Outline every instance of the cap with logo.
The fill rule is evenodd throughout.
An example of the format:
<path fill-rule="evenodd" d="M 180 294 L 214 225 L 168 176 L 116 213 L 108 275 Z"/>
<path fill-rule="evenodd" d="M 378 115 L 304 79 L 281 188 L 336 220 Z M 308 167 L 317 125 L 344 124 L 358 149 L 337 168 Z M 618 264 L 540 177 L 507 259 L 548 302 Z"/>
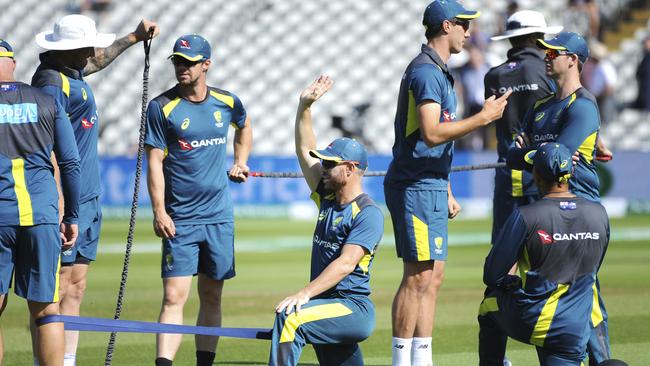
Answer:
<path fill-rule="evenodd" d="M 572 155 L 566 146 L 558 143 L 548 143 L 535 150 L 533 150 L 526 154 L 525 159 L 528 163 L 532 163 L 535 171 L 543 178 L 547 180 L 558 181 L 567 181 L 571 175 L 573 167 L 572 159 Z"/>
<path fill-rule="evenodd" d="M 115 34 L 105 33 L 98 33 L 96 29 L 95 21 L 88 17 L 77 14 L 71 14 L 63 17 L 55 23 L 52 31 L 41 32 L 35 36 L 36 43 L 41 47 L 47 50 L 70 50 L 91 47 L 104 48 L 110 46 L 116 38 Z"/>
<path fill-rule="evenodd" d="M 435 27 L 440 25 L 446 20 L 450 20 L 455 18 L 462 19 L 474 19 L 480 16 L 480 12 L 465 9 L 457 0 L 435 0 L 429 4 L 425 10 L 423 18 L 423 25 L 426 27 Z"/>
<path fill-rule="evenodd" d="M 523 10 L 514 13 L 507 19 L 505 32 L 502 35 L 491 37 L 491 40 L 495 41 L 535 33 L 556 34 L 562 31 L 563 26 L 547 26 L 547 24 L 543 14 L 539 12 L 530 10 Z"/>
<path fill-rule="evenodd" d="M 312 150 L 309 152 L 311 156 L 323 160 L 339 162 L 344 161 L 352 162 L 356 163 L 359 168 L 365 170 L 368 166 L 367 153 L 365 147 L 356 140 L 343 137 L 345 138 L 337 138 L 324 149 L 320 150 Z"/>
<path fill-rule="evenodd" d="M 177 39 L 174 45 L 173 52 L 169 57 L 178 56 L 182 57 L 190 61 L 203 61 L 211 58 L 211 48 L 209 42 L 202 36 L 195 34 L 181 36 Z"/>
<path fill-rule="evenodd" d="M 0 50 L 0 57 L 5 57 L 14 58 L 14 54 L 13 49 L 9 43 L 7 41 L 0 39 L 0 48 L 4 48 L 5 49 L 4 51 Z"/>
<path fill-rule="evenodd" d="M 554 37 L 553 39 L 549 40 L 538 39 L 537 42 L 538 47 L 545 49 L 552 49 L 561 51 L 565 51 L 578 56 L 580 61 L 584 63 L 589 56 L 589 50 L 587 42 L 580 34 L 572 32 L 561 32 Z"/>

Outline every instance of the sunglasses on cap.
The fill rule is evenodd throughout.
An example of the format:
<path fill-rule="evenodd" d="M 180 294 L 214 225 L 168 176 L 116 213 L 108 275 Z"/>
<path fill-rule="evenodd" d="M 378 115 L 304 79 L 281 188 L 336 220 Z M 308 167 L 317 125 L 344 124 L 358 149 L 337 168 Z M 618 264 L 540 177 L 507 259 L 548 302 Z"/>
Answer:
<path fill-rule="evenodd" d="M 470 21 L 466 19 L 461 19 L 455 18 L 451 20 L 449 20 L 452 24 L 456 25 L 460 25 L 463 29 L 464 31 L 468 31 L 468 30 L 470 27 Z"/>
<path fill-rule="evenodd" d="M 325 160 L 321 160 L 321 165 L 325 170 L 329 170 L 341 164 L 348 163 L 348 164 L 352 164 L 356 167 L 359 163 L 358 162 L 350 161 L 341 161 Z"/>
<path fill-rule="evenodd" d="M 549 60 L 553 60 L 561 55 L 575 55 L 575 53 L 573 53 L 563 50 L 550 49 L 546 49 L 545 52 L 546 56 Z"/>

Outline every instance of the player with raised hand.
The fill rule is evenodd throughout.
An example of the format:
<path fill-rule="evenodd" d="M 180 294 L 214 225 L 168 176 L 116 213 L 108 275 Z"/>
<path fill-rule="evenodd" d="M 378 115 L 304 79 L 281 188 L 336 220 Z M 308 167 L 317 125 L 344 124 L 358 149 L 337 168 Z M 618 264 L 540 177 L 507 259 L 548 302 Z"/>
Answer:
<path fill-rule="evenodd" d="M 298 292 L 283 299 L 275 308 L 276 318 L 272 333 L 272 341 L 269 365 L 278 366 L 296 365 L 305 344 L 312 344 L 321 365 L 364 365 L 363 356 L 358 344 L 369 336 L 374 328 L 375 318 L 374 305 L 370 299 L 370 270 L 375 252 L 383 233 L 383 215 L 375 203 L 362 189 L 362 177 L 368 166 L 366 150 L 358 141 L 347 138 L 334 139 L 326 148 L 318 150 L 311 119 L 311 105 L 326 93 L 332 86 L 333 80 L 326 76 L 321 76 L 301 93 L 295 124 L 295 143 L 297 157 L 306 181 L 312 193 L 311 197 L 320 209 L 312 242 L 310 282 Z"/>

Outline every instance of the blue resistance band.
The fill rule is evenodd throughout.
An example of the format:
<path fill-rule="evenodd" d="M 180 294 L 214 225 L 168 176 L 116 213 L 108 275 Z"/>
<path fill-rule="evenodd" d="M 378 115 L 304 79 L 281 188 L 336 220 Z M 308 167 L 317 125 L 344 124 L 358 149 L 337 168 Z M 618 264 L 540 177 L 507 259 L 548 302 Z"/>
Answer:
<path fill-rule="evenodd" d="M 271 330 L 260 328 L 229 328 L 167 324 L 152 322 L 133 321 L 86 317 L 69 316 L 61 315 L 51 315 L 40 318 L 36 320 L 36 325 L 39 326 L 55 322 L 63 322 L 65 330 L 104 332 L 156 333 L 189 334 L 230 337 L 235 338 L 262 339 L 271 340 Z"/>

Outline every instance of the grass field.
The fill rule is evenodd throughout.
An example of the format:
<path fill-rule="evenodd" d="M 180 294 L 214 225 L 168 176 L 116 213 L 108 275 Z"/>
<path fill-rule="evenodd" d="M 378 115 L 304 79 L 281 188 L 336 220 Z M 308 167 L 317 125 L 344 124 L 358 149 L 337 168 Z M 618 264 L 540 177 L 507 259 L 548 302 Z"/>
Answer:
<path fill-rule="evenodd" d="M 227 283 L 224 292 L 224 326 L 241 327 L 271 327 L 273 319 L 272 309 L 279 300 L 303 286 L 309 278 L 309 243 L 314 223 L 277 220 L 260 220 L 242 219 L 237 221 L 237 242 L 246 243 L 245 250 L 237 250 L 237 277 Z M 631 365 L 650 365 L 650 249 L 650 216 L 637 216 L 612 221 L 612 240 L 600 275 L 602 290 L 610 316 L 610 332 L 614 356 L 625 360 Z M 478 363 L 476 314 L 484 289 L 481 281 L 483 260 L 489 248 L 488 244 L 466 239 L 474 237 L 480 242 L 489 231 L 490 221 L 458 221 L 451 224 L 450 232 L 464 235 L 463 245 L 450 247 L 445 281 L 440 297 L 433 340 L 434 362 L 438 365 L 474 365 Z M 161 295 L 160 256 L 153 244 L 158 240 L 152 235 L 150 221 L 139 221 L 137 227 L 135 241 L 136 251 L 132 258 L 122 319 L 155 321 L 159 311 Z M 373 300 L 376 304 L 377 322 L 374 334 L 362 345 L 367 365 L 390 365 L 390 305 L 401 275 L 401 262 L 396 259 L 390 225 L 387 221 L 384 243 L 379 249 L 372 271 Z M 110 318 L 113 314 L 124 255 L 113 253 L 126 236 L 127 221 L 105 221 L 102 234 L 103 252 L 91 267 L 88 290 L 82 310 L 82 315 Z M 4 336 L 6 365 L 31 365 L 31 356 L 27 309 L 24 301 L 12 294 L 7 308 L 0 321 Z M 253 340 L 238 340 L 221 338 L 216 363 L 222 365 L 250 365 L 267 363 L 269 345 L 267 341 Z M 113 360 L 114 365 L 133 365 L 152 364 L 155 356 L 155 337 L 150 334 L 119 334 Z M 103 365 L 108 333 L 82 333 L 78 355 L 78 365 Z M 507 354 L 515 365 L 535 365 L 537 361 L 534 348 L 511 340 Z M 176 359 L 175 365 L 194 365 L 193 337 L 186 336 Z M 194 324 L 197 307 L 197 299 L 194 291 L 186 307 L 186 324 Z M 312 349 L 306 348 L 301 360 L 305 364 L 316 364 L 316 359 Z M 283 241 L 304 243 L 300 245 L 283 245 Z M 643 234 L 640 238 L 629 234 L 634 232 Z"/>

